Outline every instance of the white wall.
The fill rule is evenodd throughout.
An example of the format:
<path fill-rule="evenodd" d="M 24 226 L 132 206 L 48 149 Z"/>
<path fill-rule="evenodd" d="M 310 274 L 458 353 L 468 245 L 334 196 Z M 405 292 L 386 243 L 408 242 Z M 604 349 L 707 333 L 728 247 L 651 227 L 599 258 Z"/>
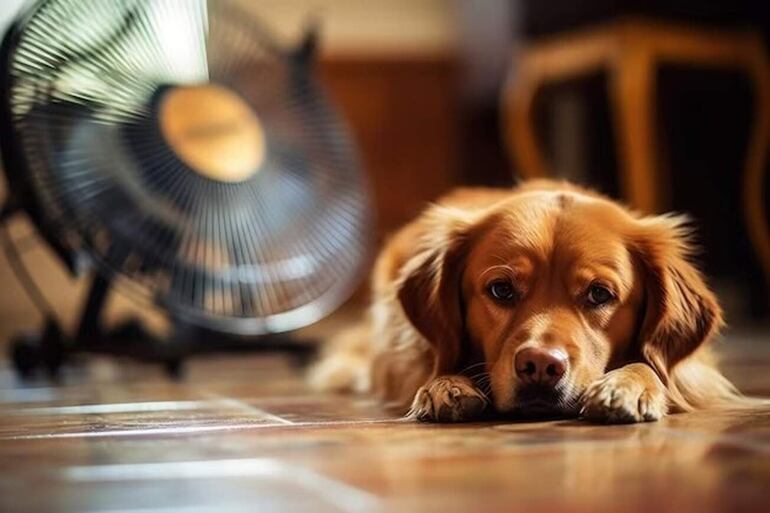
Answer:
<path fill-rule="evenodd" d="M 452 0 L 238 0 L 239 4 L 257 14 L 273 32 L 289 41 L 296 39 L 304 24 L 313 17 L 319 19 L 322 30 L 322 51 L 328 54 L 340 55 L 405 54 L 429 54 L 454 52 L 457 43 L 458 31 Z"/>
<path fill-rule="evenodd" d="M 4 33 L 6 29 L 22 4 L 24 4 L 26 0 L 0 0 L 0 32 Z"/>

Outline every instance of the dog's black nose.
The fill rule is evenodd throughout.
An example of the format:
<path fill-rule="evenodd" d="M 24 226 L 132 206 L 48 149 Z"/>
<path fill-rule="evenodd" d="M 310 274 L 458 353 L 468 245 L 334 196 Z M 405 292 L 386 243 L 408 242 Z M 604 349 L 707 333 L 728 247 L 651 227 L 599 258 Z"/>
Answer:
<path fill-rule="evenodd" d="M 557 384 L 567 371 L 568 363 L 568 359 L 567 355 L 563 350 L 555 348 L 543 348 L 528 347 L 520 349 L 516 352 L 514 365 L 517 375 L 522 382 L 526 384 L 539 384 L 553 386 Z"/>

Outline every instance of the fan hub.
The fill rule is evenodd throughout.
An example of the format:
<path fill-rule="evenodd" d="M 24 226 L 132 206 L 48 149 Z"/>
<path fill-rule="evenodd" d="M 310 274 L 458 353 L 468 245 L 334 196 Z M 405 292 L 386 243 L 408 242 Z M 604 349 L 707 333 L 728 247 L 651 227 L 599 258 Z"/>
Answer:
<path fill-rule="evenodd" d="M 179 158 L 194 171 L 205 177 L 222 182 L 240 182 L 248 179 L 257 172 L 265 157 L 265 139 L 262 125 L 250 106 L 234 91 L 219 85 L 207 84 L 191 86 L 178 86 L 167 91 L 162 99 L 159 113 L 161 130 L 167 142 Z"/>

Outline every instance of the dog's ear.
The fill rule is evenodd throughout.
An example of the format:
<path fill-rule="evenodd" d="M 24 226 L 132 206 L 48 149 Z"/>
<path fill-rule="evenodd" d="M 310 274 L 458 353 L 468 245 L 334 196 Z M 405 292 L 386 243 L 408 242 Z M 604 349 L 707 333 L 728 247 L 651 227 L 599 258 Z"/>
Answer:
<path fill-rule="evenodd" d="M 692 247 L 686 218 L 670 216 L 655 216 L 641 219 L 635 239 L 636 252 L 643 268 L 646 291 L 645 311 L 639 337 L 642 355 L 666 383 L 670 369 L 691 354 L 718 331 L 723 325 L 722 311 L 714 295 L 707 286 L 700 272 L 691 262 Z"/>
<path fill-rule="evenodd" d="M 461 356 L 464 328 L 461 281 L 473 225 L 472 216 L 461 210 L 433 207 L 427 217 L 425 235 L 420 242 L 420 250 L 404 266 L 401 272 L 397 295 L 404 312 L 412 324 L 431 345 L 435 354 L 434 376 L 453 372 Z"/>

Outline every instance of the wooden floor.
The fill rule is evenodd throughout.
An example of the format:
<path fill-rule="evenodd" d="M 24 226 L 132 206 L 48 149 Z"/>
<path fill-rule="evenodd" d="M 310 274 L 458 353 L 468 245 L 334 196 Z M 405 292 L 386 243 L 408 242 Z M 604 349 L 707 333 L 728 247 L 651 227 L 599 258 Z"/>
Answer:
<path fill-rule="evenodd" d="M 62 386 L 18 384 L 7 367 L 0 368 L 0 511 L 157 512 L 316 512 L 500 512 L 504 511 L 547 512 L 711 512 L 768 511 L 770 500 L 770 406 L 751 412 L 727 412 L 678 415 L 657 423 L 628 426 L 592 426 L 576 421 L 528 423 L 492 423 L 450 426 L 412 424 L 391 418 L 370 401 L 359 398 L 310 395 L 296 373 L 282 358 L 238 356 L 193 362 L 185 382 L 170 383 L 155 369 L 96 360 L 86 371 L 69 375 Z M 770 395 L 770 340 L 753 337 L 735 341 L 726 362 L 729 375 L 750 392 Z"/>

